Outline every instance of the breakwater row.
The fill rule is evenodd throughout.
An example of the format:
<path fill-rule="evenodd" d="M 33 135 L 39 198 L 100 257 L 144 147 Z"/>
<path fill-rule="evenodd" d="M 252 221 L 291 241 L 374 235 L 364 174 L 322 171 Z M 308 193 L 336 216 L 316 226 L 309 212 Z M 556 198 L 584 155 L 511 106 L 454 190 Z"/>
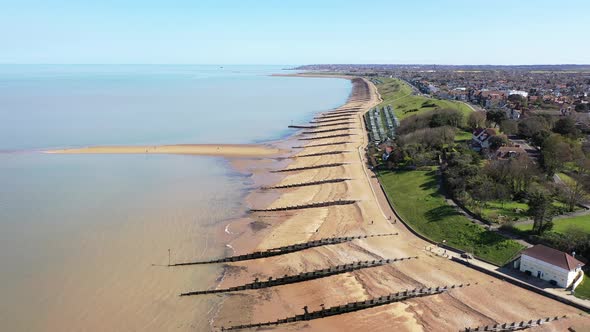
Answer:
<path fill-rule="evenodd" d="M 336 306 L 315 311 L 309 312 L 307 306 L 303 307 L 305 313 L 269 322 L 240 325 L 232 326 L 228 328 L 222 327 L 221 331 L 228 331 L 279 325 L 284 324 L 301 321 L 306 321 L 323 318 L 366 309 L 415 298 L 435 295 L 447 292 L 454 289 L 470 286 L 470 284 L 460 285 L 456 285 L 432 288 L 425 288 L 402 291 L 364 301 L 352 302 L 344 305 Z"/>
<path fill-rule="evenodd" d="M 342 145 L 351 143 L 353 142 L 345 141 L 338 141 L 340 142 L 326 143 L 317 144 L 302 146 L 294 146 L 291 148 L 298 149 L 309 147 L 319 147 L 337 145 Z"/>
<path fill-rule="evenodd" d="M 302 132 L 302 134 L 307 135 L 319 134 L 323 133 L 341 131 L 346 131 L 351 129 L 348 127 L 341 127 L 339 128 L 327 129 L 311 131 L 306 131 Z"/>
<path fill-rule="evenodd" d="M 259 209 L 250 209 L 249 212 L 274 212 L 294 210 L 317 208 L 332 206 L 344 205 L 348 205 L 356 203 L 356 200 L 338 200 L 336 201 L 329 201 L 313 203 L 298 205 L 294 205 L 275 208 Z"/>
<path fill-rule="evenodd" d="M 351 179 L 345 178 L 339 178 L 337 179 L 331 179 L 316 181 L 300 183 L 289 184 L 285 185 L 280 185 L 274 186 L 264 187 L 260 188 L 264 190 L 273 189 L 282 189 L 298 187 L 309 186 L 326 184 L 331 183 L 338 183 L 346 181 Z"/>
<path fill-rule="evenodd" d="M 364 235 L 340 237 L 326 238 L 300 243 L 279 247 L 268 249 L 264 251 L 259 251 L 246 254 L 233 256 L 212 260 L 187 262 L 171 264 L 170 266 L 181 266 L 196 265 L 209 264 L 224 263 L 242 261 L 264 258 L 286 254 L 321 246 L 339 244 L 359 239 L 363 239 L 377 237 L 394 236 L 399 234 L 397 233 L 387 233 L 383 234 Z"/>
<path fill-rule="evenodd" d="M 353 136 L 353 134 L 338 134 L 334 135 L 324 136 L 305 138 L 300 138 L 297 140 L 318 140 L 334 138 L 341 137 Z"/>
<path fill-rule="evenodd" d="M 316 153 L 300 155 L 294 157 L 296 158 L 311 157 L 329 155 L 335 155 L 342 154 L 350 152 L 351 151 L 336 150 L 338 151 L 332 151 Z"/>
<path fill-rule="evenodd" d="M 527 329 L 535 327 L 558 320 L 568 318 L 565 315 L 560 317 L 558 316 L 526 321 L 498 324 L 483 326 L 472 328 L 467 328 L 464 330 L 459 331 L 461 332 L 482 332 L 486 331 L 493 332 L 499 332 L 518 331 Z"/>
<path fill-rule="evenodd" d="M 308 170 L 322 168 L 326 168 L 344 166 L 348 164 L 346 163 L 331 163 L 329 164 L 323 164 L 311 166 L 299 167 L 288 168 L 280 170 L 275 170 L 269 172 L 273 173 L 277 173 L 292 172 Z"/>
<path fill-rule="evenodd" d="M 179 294 L 181 296 L 191 296 L 211 294 L 232 292 L 273 287 L 283 285 L 302 282 L 322 278 L 354 271 L 367 268 L 380 266 L 396 262 L 413 259 L 417 259 L 419 257 L 405 257 L 407 258 L 386 259 L 367 261 L 359 261 L 347 264 L 339 265 L 323 269 L 292 275 L 275 278 L 270 277 L 265 281 L 259 281 L 257 277 L 254 282 L 238 286 L 223 289 L 219 289 L 198 291 L 193 291 Z"/>

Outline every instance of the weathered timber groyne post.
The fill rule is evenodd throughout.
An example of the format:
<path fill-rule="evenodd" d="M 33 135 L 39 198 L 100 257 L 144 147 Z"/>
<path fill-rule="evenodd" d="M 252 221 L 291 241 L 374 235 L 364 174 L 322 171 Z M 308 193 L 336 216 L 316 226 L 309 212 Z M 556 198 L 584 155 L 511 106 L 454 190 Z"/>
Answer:
<path fill-rule="evenodd" d="M 398 233 L 388 233 L 384 234 L 365 235 L 343 237 L 325 238 L 317 240 L 268 249 L 265 251 L 259 251 L 246 254 L 233 256 L 212 260 L 177 263 L 170 265 L 173 267 L 193 265 L 224 263 L 258 259 L 281 255 L 321 246 L 338 244 L 347 242 L 358 239 L 363 239 L 376 237 L 393 236 L 398 235 Z"/>
<path fill-rule="evenodd" d="M 390 294 L 376 298 L 369 299 L 362 301 L 353 302 L 338 306 L 327 308 L 323 308 L 319 310 L 315 311 L 304 310 L 303 314 L 285 318 L 270 322 L 238 325 L 227 328 L 223 327 L 223 331 L 238 330 L 249 328 L 283 324 L 300 321 L 305 321 L 343 314 L 406 300 L 420 297 L 431 296 L 447 292 L 454 289 L 470 286 L 470 284 L 454 286 L 448 287 L 427 288 L 408 290 Z"/>
<path fill-rule="evenodd" d="M 182 296 L 189 296 L 233 292 L 245 290 L 266 288 L 289 284 L 302 282 L 331 276 L 368 268 L 381 266 L 395 262 L 406 261 L 412 259 L 418 259 L 418 257 L 403 257 L 403 258 L 360 261 L 331 267 L 323 269 L 306 272 L 294 275 L 286 275 L 277 278 L 269 277 L 268 281 L 259 281 L 257 277 L 252 283 L 237 286 L 224 289 L 219 289 L 187 292 L 179 294 Z"/>

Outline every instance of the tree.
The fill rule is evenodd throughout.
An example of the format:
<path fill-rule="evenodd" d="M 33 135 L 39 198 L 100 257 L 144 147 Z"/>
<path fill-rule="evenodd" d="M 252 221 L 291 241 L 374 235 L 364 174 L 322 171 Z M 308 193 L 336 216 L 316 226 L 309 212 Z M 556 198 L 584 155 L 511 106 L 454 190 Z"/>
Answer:
<path fill-rule="evenodd" d="M 552 218 L 553 220 L 553 208 L 551 198 L 547 195 L 541 192 L 537 192 L 530 195 L 529 202 L 529 208 L 528 213 L 533 219 L 533 233 L 539 235 L 540 235 L 551 229 L 553 226 Z"/>
<path fill-rule="evenodd" d="M 507 144 L 508 142 L 508 140 L 506 136 L 504 135 L 496 135 L 489 138 L 490 150 L 494 151 Z"/>
<path fill-rule="evenodd" d="M 561 135 L 553 134 L 545 140 L 544 144 L 543 144 L 541 153 L 543 166 L 548 176 L 552 177 L 557 172 L 563 168 L 565 163 L 573 160 L 576 153 L 568 141 L 565 140 Z"/>
<path fill-rule="evenodd" d="M 518 122 L 514 120 L 505 120 L 501 122 L 500 127 L 501 131 L 507 135 L 512 135 L 518 133 Z"/>
<path fill-rule="evenodd" d="M 486 116 L 487 115 L 483 112 L 471 112 L 468 118 L 468 126 L 473 129 L 482 128 L 485 126 Z"/>
<path fill-rule="evenodd" d="M 521 95 L 517 94 L 513 94 L 508 97 L 508 99 L 509 101 L 517 105 L 517 109 L 526 108 L 528 104 L 527 98 Z"/>
<path fill-rule="evenodd" d="M 565 202 L 567 206 L 569 211 L 574 211 L 575 206 L 580 203 L 584 201 L 587 196 L 584 187 L 582 183 L 573 179 L 566 178 L 562 179 L 562 183 L 559 187 L 559 191 Z"/>
<path fill-rule="evenodd" d="M 532 138 L 536 134 L 540 132 L 549 132 L 550 126 L 547 119 L 539 116 L 532 116 L 519 121 L 518 126 L 518 131 L 521 136 L 528 138 Z"/>
<path fill-rule="evenodd" d="M 486 120 L 489 122 L 494 124 L 494 127 L 498 126 L 502 121 L 507 120 L 507 116 L 505 112 L 502 110 L 491 110 L 486 113 Z"/>
<path fill-rule="evenodd" d="M 553 128 L 554 132 L 571 138 L 575 138 L 580 135 L 580 130 L 576 126 L 576 122 L 573 118 L 569 117 L 563 117 L 556 121 Z"/>
<path fill-rule="evenodd" d="M 584 104 L 580 103 L 580 104 L 575 105 L 575 111 L 578 112 L 588 112 L 590 109 L 590 104 Z"/>

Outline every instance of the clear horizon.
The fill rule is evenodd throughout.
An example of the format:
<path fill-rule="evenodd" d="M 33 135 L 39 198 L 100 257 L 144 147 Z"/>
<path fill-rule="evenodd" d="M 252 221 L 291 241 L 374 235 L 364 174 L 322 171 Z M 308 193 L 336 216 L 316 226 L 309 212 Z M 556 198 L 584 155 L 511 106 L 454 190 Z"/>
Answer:
<path fill-rule="evenodd" d="M 57 0 L 23 0 L 16 3 L 5 3 L 0 18 L 0 42 L 3 46 L 0 64 L 251 64 L 277 65 L 290 64 L 417 64 L 474 65 L 590 64 L 590 47 L 584 39 L 590 29 L 590 2 L 579 0 L 549 1 L 496 1 L 491 5 L 462 0 L 437 1 L 425 0 L 415 3 L 395 3 L 377 0 L 364 7 L 356 2 L 327 0 L 319 3 L 310 0 L 275 2 L 269 0 L 253 1 L 202 1 L 176 0 L 164 3 L 152 0 L 105 1 L 101 2 Z"/>

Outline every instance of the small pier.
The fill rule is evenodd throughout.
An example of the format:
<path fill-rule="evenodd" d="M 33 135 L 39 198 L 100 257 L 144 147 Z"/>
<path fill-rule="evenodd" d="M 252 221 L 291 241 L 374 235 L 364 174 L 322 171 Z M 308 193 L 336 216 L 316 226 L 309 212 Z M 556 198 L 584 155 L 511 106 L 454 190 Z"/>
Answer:
<path fill-rule="evenodd" d="M 339 265 L 332 267 L 288 276 L 288 275 L 274 279 L 271 277 L 265 281 L 259 281 L 257 277 L 254 282 L 230 288 L 187 292 L 179 295 L 182 296 L 190 296 L 232 292 L 266 288 L 289 284 L 302 282 L 322 278 L 354 271 L 357 270 L 380 266 L 396 262 L 413 259 L 417 259 L 419 257 L 404 257 L 406 258 L 386 259 L 367 261 L 359 261 L 347 264 Z"/>

